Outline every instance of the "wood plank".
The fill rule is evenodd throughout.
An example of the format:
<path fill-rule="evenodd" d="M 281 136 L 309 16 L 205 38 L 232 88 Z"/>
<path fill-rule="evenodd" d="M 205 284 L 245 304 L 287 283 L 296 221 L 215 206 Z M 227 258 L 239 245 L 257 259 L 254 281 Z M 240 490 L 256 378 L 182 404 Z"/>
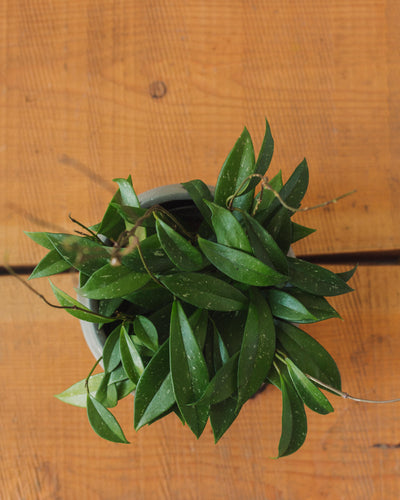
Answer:
<path fill-rule="evenodd" d="M 12 278 L 1 276 L 0 283 L 3 311 L 0 357 L 2 416 L 2 431 L 0 435 L 0 489 L 2 499 L 28 498 L 97 499 L 134 498 L 182 498 L 298 500 L 303 498 L 397 499 L 400 488 L 399 469 L 400 428 L 397 405 L 367 405 L 330 397 L 335 409 L 333 415 L 321 416 L 308 412 L 309 432 L 305 445 L 296 455 L 276 461 L 269 458 L 276 454 L 280 430 L 280 394 L 271 387 L 246 405 L 226 436 L 215 447 L 210 426 L 198 442 L 174 415 L 135 434 L 132 428 L 132 400 L 124 400 L 115 411 L 132 445 L 116 445 L 102 441 L 90 429 L 83 410 L 64 405 L 52 396 L 87 374 L 94 360 L 84 343 L 77 320 L 63 312 L 48 308 Z M 354 293 L 331 300 L 345 321 L 331 320 L 305 328 L 327 348 L 335 358 L 342 373 L 343 388 L 351 394 L 367 398 L 386 399 L 399 396 L 397 367 L 400 350 L 398 327 L 400 323 L 400 268 L 396 266 L 361 266 L 353 279 Z M 73 275 L 67 274 L 54 278 L 57 284 L 68 291 L 76 284 Z M 49 284 L 39 280 L 35 285 L 50 298 Z"/>
<path fill-rule="evenodd" d="M 325 229 L 300 246 L 301 252 L 314 253 L 373 250 L 400 248 L 399 156 L 398 152 L 400 63 L 397 54 L 400 13 L 396 0 L 359 2 L 342 0 L 305 2 L 245 0 L 205 2 L 174 0 L 163 2 L 72 1 L 68 2 L 10 0 L 0 3 L 0 65 L 2 76 L 0 129 L 1 255 L 8 251 L 12 264 L 34 264 L 41 252 L 22 236 L 22 230 L 67 229 L 69 212 L 86 223 L 97 222 L 110 198 L 111 178 L 132 174 L 139 193 L 157 185 L 202 177 L 210 184 L 215 183 L 218 170 L 245 124 L 250 129 L 257 149 L 262 141 L 264 115 L 269 118 L 276 140 L 276 153 L 271 173 L 283 168 L 285 178 L 306 155 L 311 169 L 311 188 L 305 204 L 314 205 L 357 187 L 358 194 L 334 207 L 308 214 L 306 221 L 312 226 Z"/>

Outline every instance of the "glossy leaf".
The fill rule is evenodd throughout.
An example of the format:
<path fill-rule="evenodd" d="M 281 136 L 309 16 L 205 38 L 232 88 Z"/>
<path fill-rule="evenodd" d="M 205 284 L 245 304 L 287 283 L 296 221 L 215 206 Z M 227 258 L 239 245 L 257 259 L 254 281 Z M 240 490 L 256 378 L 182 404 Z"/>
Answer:
<path fill-rule="evenodd" d="M 253 205 L 252 212 L 259 223 L 262 224 L 265 222 L 269 214 L 269 208 L 272 202 L 276 197 L 273 191 L 265 187 L 257 194 L 254 200 Z M 280 170 L 268 183 L 273 190 L 278 193 L 280 192 L 283 186 L 282 173 Z"/>
<path fill-rule="evenodd" d="M 134 332 L 140 341 L 149 349 L 154 352 L 158 350 L 158 335 L 157 330 L 153 323 L 146 317 L 141 315 L 137 315 L 135 319 L 133 324 Z"/>
<path fill-rule="evenodd" d="M 244 230 L 239 222 L 229 210 L 211 202 L 206 202 L 212 214 L 211 221 L 218 243 L 237 249 L 242 250 L 248 253 L 252 253 L 252 248 Z"/>
<path fill-rule="evenodd" d="M 274 148 L 274 142 L 268 121 L 266 119 L 266 125 L 265 132 L 262 145 L 259 154 L 256 164 L 256 173 L 265 176 L 266 173 L 270 165 L 272 159 Z"/>
<path fill-rule="evenodd" d="M 173 268 L 173 265 L 161 246 L 158 237 L 155 233 L 140 242 L 140 246 L 144 261 L 148 269 L 153 273 L 161 273 Z M 128 268 L 135 272 L 147 272 L 143 265 L 137 247 L 128 254 L 122 257 L 122 264 Z"/>
<path fill-rule="evenodd" d="M 239 250 L 234 249 L 200 238 L 198 240 L 200 248 L 210 262 L 218 269 L 226 275 L 239 282 L 255 286 L 271 286 L 277 284 L 284 283 L 288 279 L 253 256 Z"/>
<path fill-rule="evenodd" d="M 172 302 L 173 298 L 172 294 L 162 286 L 158 285 L 154 281 L 150 281 L 147 285 L 124 297 L 124 299 L 135 305 L 142 314 L 161 309 L 164 306 Z"/>
<path fill-rule="evenodd" d="M 352 288 L 347 285 L 344 280 L 339 277 L 333 272 L 318 265 L 295 258 L 288 257 L 289 273 L 289 280 L 291 284 L 304 291 L 315 295 L 328 296 L 334 296 L 346 293 L 352 291 Z"/>
<path fill-rule="evenodd" d="M 213 326 L 213 334 L 214 332 L 213 339 L 214 343 L 213 352 L 213 362 L 215 371 L 219 370 L 220 367 L 228 361 L 229 357 L 229 353 L 214 321 Z"/>
<path fill-rule="evenodd" d="M 298 394 L 304 403 L 312 410 L 321 414 L 327 414 L 334 411 L 332 406 L 329 401 L 322 392 L 318 389 L 314 383 L 310 381 L 300 369 L 288 358 L 285 359 L 291 380 Z"/>
<path fill-rule="evenodd" d="M 119 341 L 120 337 L 121 325 L 118 325 L 108 336 L 105 342 L 103 349 L 103 363 L 105 372 L 110 372 L 114 370 L 121 362 L 120 349 Z"/>
<path fill-rule="evenodd" d="M 351 269 L 350 270 L 338 273 L 335 274 L 344 281 L 347 282 L 351 279 L 358 267 L 358 264 Z"/>
<path fill-rule="evenodd" d="M 189 318 L 189 322 L 192 329 L 194 335 L 199 345 L 200 350 L 203 350 L 206 338 L 208 325 L 208 311 L 203 309 L 197 309 Z"/>
<path fill-rule="evenodd" d="M 123 300 L 120 296 L 116 298 L 112 299 L 102 299 L 98 301 L 98 313 L 104 316 L 110 317 L 111 316 L 116 312 L 123 302 Z"/>
<path fill-rule="evenodd" d="M 210 413 L 210 421 L 214 436 L 215 443 L 217 443 L 229 428 L 232 424 L 238 415 L 240 411 L 237 407 L 237 397 L 232 396 L 227 399 L 217 404 L 211 406 Z"/>
<path fill-rule="evenodd" d="M 95 432 L 101 437 L 109 441 L 120 443 L 128 443 L 121 428 L 112 413 L 92 396 L 88 394 L 87 399 L 87 413 L 90 424 Z"/>
<path fill-rule="evenodd" d="M 129 176 L 128 179 L 118 178 L 112 180 L 117 183 L 119 187 L 119 189 L 121 200 L 121 204 L 130 207 L 134 207 L 139 208 L 140 206 L 139 200 L 134 190 L 132 183 L 131 176 Z"/>
<path fill-rule="evenodd" d="M 225 207 L 228 198 L 233 195 L 240 187 L 243 182 L 247 177 L 255 172 L 255 161 L 253 145 L 249 133 L 245 127 L 242 134 L 229 154 L 222 167 L 216 184 L 214 200 L 216 204 Z M 253 192 L 251 191 L 246 194 L 237 197 L 234 202 L 233 206 L 241 209 L 247 211 L 251 208 L 253 197 Z"/>
<path fill-rule="evenodd" d="M 213 197 L 209 189 L 206 184 L 202 181 L 197 179 L 181 184 L 186 190 L 189 194 L 195 204 L 206 221 L 211 225 L 211 213 L 208 207 L 205 202 L 208 201 L 212 201 Z"/>
<path fill-rule="evenodd" d="M 55 395 L 56 398 L 68 404 L 75 406 L 84 408 L 86 407 L 87 397 L 86 378 L 74 384 L 63 392 L 59 394 Z M 90 377 L 89 386 L 91 394 L 94 396 L 104 377 L 104 372 L 93 375 Z"/>
<path fill-rule="evenodd" d="M 299 290 L 295 288 L 291 288 L 287 288 L 287 292 L 301 302 L 306 309 L 315 317 L 315 321 L 321 321 L 333 318 L 340 318 L 339 314 L 329 303 L 324 297 L 310 294 Z"/>
<path fill-rule="evenodd" d="M 32 232 L 24 231 L 24 233 L 36 243 L 45 248 L 49 250 L 53 250 L 54 248 L 53 244 L 51 242 L 48 237 L 48 235 L 53 233 L 43 232 Z"/>
<path fill-rule="evenodd" d="M 242 405 L 248 399 L 258 390 L 265 380 L 271 367 L 275 351 L 275 329 L 272 314 L 268 304 L 262 295 L 255 289 L 251 289 L 249 307 L 240 353 L 238 367 L 238 405 Z"/>
<path fill-rule="evenodd" d="M 290 213 L 284 208 L 279 209 L 266 226 L 267 230 L 282 251 L 285 255 L 288 253 L 292 239 L 292 223 L 290 219 Z"/>
<path fill-rule="evenodd" d="M 148 283 L 151 279 L 148 273 L 144 272 L 136 272 L 129 269 L 123 265 L 113 266 L 108 263 L 93 273 L 89 279 L 82 288 L 76 290 L 83 297 L 94 299 L 109 299 L 116 298 L 127 295 L 141 288 Z"/>
<path fill-rule="evenodd" d="M 309 177 L 308 166 L 305 158 L 297 167 L 288 180 L 284 185 L 279 193 L 281 198 L 284 200 L 287 205 L 293 208 L 299 208 L 308 186 Z M 282 206 L 279 200 L 276 197 L 272 202 L 269 208 L 269 213 L 272 215 Z M 294 212 L 290 211 L 291 216 Z"/>
<path fill-rule="evenodd" d="M 65 311 L 81 320 L 82 320 L 94 323 L 109 323 L 115 321 L 115 318 L 109 318 L 93 312 L 88 308 L 81 304 L 81 303 L 74 299 L 57 287 L 50 281 L 51 286 L 54 294 L 61 306 L 65 307 Z"/>
<path fill-rule="evenodd" d="M 120 334 L 120 352 L 122 364 L 125 371 L 127 375 L 132 382 L 136 384 L 138 381 L 144 370 L 144 365 L 135 345 L 130 337 L 127 332 L 125 326 L 122 326 Z"/>
<path fill-rule="evenodd" d="M 133 225 L 137 223 L 137 221 L 145 215 L 147 211 L 147 209 L 122 205 L 116 203 L 112 203 L 112 207 L 114 207 L 120 216 L 128 223 Z M 155 220 L 153 216 L 149 216 L 142 219 L 141 224 L 140 222 L 140 227 L 146 227 L 155 228 Z"/>
<path fill-rule="evenodd" d="M 171 261 L 180 271 L 198 271 L 204 267 L 204 262 L 200 251 L 195 247 L 185 238 L 160 219 L 157 218 L 156 225 L 157 234 L 161 245 Z"/>
<path fill-rule="evenodd" d="M 246 305 L 247 299 L 241 292 L 231 285 L 224 281 L 209 275 L 198 273 L 178 273 L 173 275 L 163 276 L 158 279 L 176 296 L 182 300 L 199 308 L 206 309 L 224 311 L 233 311 L 241 309 Z"/>
<path fill-rule="evenodd" d="M 131 381 L 130 379 L 126 379 L 115 383 L 116 390 L 117 392 L 117 397 L 119 401 L 129 395 L 135 390 L 136 384 Z"/>
<path fill-rule="evenodd" d="M 170 366 L 175 397 L 178 406 L 186 422 L 196 437 L 200 436 L 206 424 L 208 418 L 209 408 L 208 404 L 198 404 L 194 406 L 188 406 L 194 401 L 198 400 L 206 389 L 209 380 L 207 367 L 202 353 L 182 307 L 179 302 L 175 301 L 173 305 L 171 314 L 170 337 Z"/>
<path fill-rule="evenodd" d="M 84 274 L 90 275 L 109 261 L 111 249 L 99 244 L 88 238 L 74 235 L 58 233 L 49 233 L 48 238 L 62 258 L 72 266 Z"/>
<path fill-rule="evenodd" d="M 55 249 L 53 249 L 40 261 L 31 274 L 28 279 L 32 279 L 36 278 L 45 277 L 63 272 L 70 268 L 72 266 L 67 262 L 65 261 Z"/>
<path fill-rule="evenodd" d="M 280 382 L 282 394 L 282 432 L 279 444 L 279 452 L 278 457 L 288 456 L 296 451 L 301 447 L 305 440 L 307 432 L 307 421 L 303 403 L 288 379 L 282 375 L 280 377 Z"/>
<path fill-rule="evenodd" d="M 147 424 L 153 422 L 158 416 L 162 415 L 174 405 L 175 401 L 169 363 L 169 340 L 167 340 L 154 355 L 146 367 L 138 383 L 135 394 L 134 407 L 134 426 L 136 430 Z"/>
<path fill-rule="evenodd" d="M 331 356 L 315 339 L 299 328 L 291 324 L 281 321 L 276 321 L 276 330 L 279 343 L 287 354 L 300 369 L 304 373 L 306 373 L 341 391 L 341 380 L 339 371 L 335 362 Z"/>
<path fill-rule="evenodd" d="M 110 383 L 110 373 L 105 373 L 102 381 L 95 395 L 95 399 L 99 402 L 104 406 L 108 408 L 111 408 L 116 406 L 118 402 L 118 396 L 115 384 Z"/>
<path fill-rule="evenodd" d="M 298 241 L 308 236 L 316 231 L 316 229 L 314 229 L 292 222 L 292 234 L 291 243 L 297 242 Z"/>
<path fill-rule="evenodd" d="M 256 219 L 247 214 L 243 214 L 243 217 L 250 242 L 255 256 L 268 266 L 272 266 L 282 274 L 287 275 L 288 269 L 288 265 L 286 257 L 270 234 L 268 232 Z"/>
<path fill-rule="evenodd" d="M 311 323 L 317 321 L 317 318 L 307 310 L 305 306 L 297 299 L 288 293 L 281 290 L 273 289 L 265 291 L 266 296 L 273 315 L 279 318 L 294 322 L 303 323 Z"/>

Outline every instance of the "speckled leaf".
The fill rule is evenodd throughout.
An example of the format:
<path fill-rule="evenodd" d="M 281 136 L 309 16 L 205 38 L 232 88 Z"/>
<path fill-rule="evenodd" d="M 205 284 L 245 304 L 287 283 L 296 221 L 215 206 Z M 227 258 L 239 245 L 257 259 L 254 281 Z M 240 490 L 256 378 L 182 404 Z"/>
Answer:
<path fill-rule="evenodd" d="M 229 197 L 235 193 L 242 183 L 247 177 L 255 172 L 255 161 L 253 145 L 249 133 L 245 127 L 242 134 L 229 154 L 222 167 L 216 184 L 214 202 L 223 207 L 226 207 L 226 202 Z M 234 202 L 233 206 L 248 211 L 251 207 L 253 199 L 253 190 L 245 194 L 237 197 Z"/>
<path fill-rule="evenodd" d="M 210 413 L 210 421 L 214 436 L 215 443 L 217 443 L 232 424 L 238 415 L 241 409 L 237 409 L 237 397 L 232 396 L 217 404 L 211 406 Z"/>
<path fill-rule="evenodd" d="M 298 241 L 308 236 L 316 231 L 316 229 L 314 229 L 298 224 L 294 222 L 291 222 L 292 228 L 292 232 L 291 243 L 293 243 Z"/>
<path fill-rule="evenodd" d="M 268 232 L 272 237 L 285 255 L 288 253 L 292 239 L 292 224 L 289 213 L 285 208 L 280 208 L 265 227 Z"/>
<path fill-rule="evenodd" d="M 242 405 L 258 390 L 265 380 L 271 367 L 275 351 L 275 329 L 272 314 L 269 305 L 257 289 L 251 289 L 249 307 L 240 353 L 238 367 L 238 405 Z"/>
<path fill-rule="evenodd" d="M 30 232 L 24 231 L 24 233 L 36 243 L 45 248 L 49 250 L 55 249 L 54 248 L 54 247 L 50 240 L 49 241 L 48 235 L 54 233 L 42 232 Z"/>
<path fill-rule="evenodd" d="M 86 378 L 74 384 L 63 392 L 59 394 L 55 395 L 56 398 L 68 404 L 75 406 L 84 408 L 86 407 L 87 397 Z M 102 372 L 91 376 L 89 385 L 90 391 L 93 396 L 96 392 L 104 377 L 104 372 Z"/>
<path fill-rule="evenodd" d="M 108 336 L 104 345 L 103 350 L 103 362 L 104 368 L 106 372 L 110 372 L 114 370 L 121 362 L 120 350 L 119 341 L 120 337 L 121 325 L 118 325 Z"/>
<path fill-rule="evenodd" d="M 158 337 L 157 330 L 153 323 L 146 317 L 141 315 L 137 315 L 133 323 L 134 333 L 142 343 L 153 352 L 157 351 L 158 347 Z"/>
<path fill-rule="evenodd" d="M 269 212 L 269 207 L 276 196 L 272 191 L 264 187 L 257 195 L 254 200 L 253 204 L 252 213 L 254 213 L 257 220 L 260 224 L 263 224 L 268 216 Z M 270 187 L 275 191 L 279 193 L 283 187 L 282 174 L 280 170 L 269 182 Z"/>
<path fill-rule="evenodd" d="M 154 273 L 161 273 L 173 268 L 174 267 L 170 260 L 162 248 L 160 247 L 160 243 L 157 235 L 153 234 L 140 242 L 140 246 L 144 261 L 149 270 Z M 143 264 L 137 249 L 135 248 L 128 254 L 122 257 L 122 264 L 135 272 L 147 272 Z"/>
<path fill-rule="evenodd" d="M 212 214 L 211 221 L 218 243 L 237 249 L 242 250 L 248 253 L 252 253 L 252 248 L 244 230 L 239 222 L 229 210 L 211 202 L 206 202 Z"/>
<path fill-rule="evenodd" d="M 126 328 L 122 326 L 120 334 L 120 352 L 122 364 L 125 371 L 131 381 L 136 384 L 138 381 L 144 370 L 144 366 L 141 358 L 132 340 L 128 334 Z"/>
<path fill-rule="evenodd" d="M 304 291 L 315 295 L 328 296 L 334 296 L 346 293 L 352 291 L 352 288 L 347 285 L 344 280 L 331 271 L 315 264 L 298 259 L 288 257 L 289 271 L 289 280 L 291 284 Z"/>
<path fill-rule="evenodd" d="M 189 322 L 200 348 L 200 350 L 203 350 L 206 338 L 207 333 L 208 321 L 208 311 L 203 309 L 197 309 L 189 318 Z"/>
<path fill-rule="evenodd" d="M 279 449 L 278 458 L 292 454 L 300 448 L 304 442 L 307 434 L 307 420 L 303 402 L 302 401 L 297 394 L 290 381 L 283 375 L 280 376 L 280 382 L 282 394 L 282 432 L 279 444 Z"/>
<path fill-rule="evenodd" d="M 75 235 L 59 233 L 48 233 L 48 237 L 53 246 L 64 260 L 83 274 L 90 275 L 109 261 L 111 249 L 100 244 L 86 237 L 82 237 Z"/>
<path fill-rule="evenodd" d="M 209 411 L 209 405 L 206 403 L 193 406 L 188 406 L 194 401 L 198 400 L 206 389 L 209 380 L 207 367 L 203 356 L 185 313 L 180 303 L 175 301 L 172 308 L 170 330 L 170 366 L 175 397 L 178 406 L 186 422 L 196 437 L 200 436 L 207 422 Z"/>
<path fill-rule="evenodd" d="M 341 377 L 337 365 L 329 353 L 313 338 L 305 332 L 292 324 L 276 320 L 276 326 L 277 338 L 279 343 L 287 354 L 302 371 L 341 391 Z"/>
<path fill-rule="evenodd" d="M 287 275 L 288 269 L 288 265 L 286 257 L 270 234 L 262 226 L 256 219 L 247 214 L 243 214 L 243 218 L 246 226 L 248 236 L 255 256 L 268 266 L 272 266 L 282 274 Z"/>
<path fill-rule="evenodd" d="M 146 367 L 137 385 L 134 402 L 134 425 L 136 431 L 143 426 L 152 422 L 171 408 L 175 402 L 169 363 L 169 340 L 167 340 L 154 355 Z"/>
<path fill-rule="evenodd" d="M 306 309 L 315 317 L 315 321 L 321 321 L 326 320 L 332 318 L 340 318 L 339 314 L 329 303 L 324 297 L 310 294 L 306 292 L 301 291 L 294 287 L 287 288 L 287 292 L 301 302 Z"/>
<path fill-rule="evenodd" d="M 104 407 L 111 408 L 116 406 L 118 402 L 118 396 L 116 388 L 114 384 L 110 384 L 110 373 L 105 373 L 102 381 L 95 395 L 95 399 L 101 403 Z"/>
<path fill-rule="evenodd" d="M 28 279 L 32 279 L 37 278 L 44 277 L 57 274 L 65 271 L 71 267 L 69 263 L 65 261 L 55 249 L 53 249 L 40 261 L 31 274 Z"/>
<path fill-rule="evenodd" d="M 145 272 L 136 272 L 129 269 L 123 265 L 112 266 L 108 263 L 93 273 L 89 279 L 82 288 L 76 290 L 83 297 L 94 299 L 111 299 L 127 295 L 141 288 L 149 282 L 152 278 Z"/>
<path fill-rule="evenodd" d="M 203 257 L 200 251 L 195 247 L 185 238 L 177 232 L 173 230 L 170 226 L 160 219 L 157 219 L 156 226 L 157 234 L 161 245 L 171 261 L 180 271 L 198 271 L 204 267 Z"/>
<path fill-rule="evenodd" d="M 246 305 L 247 301 L 246 297 L 237 289 L 224 281 L 209 275 L 198 273 L 176 273 L 178 274 L 160 277 L 160 281 L 176 296 L 182 300 L 197 307 L 204 309 L 224 311 L 234 311 L 242 309 Z"/>
<path fill-rule="evenodd" d="M 321 414 L 327 414 L 334 411 L 333 407 L 325 396 L 305 375 L 289 358 L 285 359 L 291 380 L 298 394 L 304 403 L 312 410 Z"/>
<path fill-rule="evenodd" d="M 130 207 L 134 207 L 139 208 L 140 206 L 139 200 L 134 190 L 132 183 L 131 176 L 129 176 L 128 179 L 118 178 L 112 180 L 117 183 L 119 187 L 119 189 L 121 200 L 121 204 Z"/>
<path fill-rule="evenodd" d="M 109 441 L 120 443 L 128 443 L 124 435 L 122 430 L 117 421 L 110 411 L 106 408 L 92 396 L 88 394 L 87 399 L 87 413 L 90 424 L 95 432 L 101 437 Z"/>
<path fill-rule="evenodd" d="M 211 213 L 205 202 L 206 201 L 212 201 L 213 197 L 208 187 L 203 181 L 197 179 L 181 184 L 186 190 L 189 194 L 195 204 L 206 221 L 211 225 Z"/>
<path fill-rule="evenodd" d="M 273 315 L 279 318 L 300 323 L 311 323 L 317 321 L 317 318 L 307 310 L 305 306 L 301 302 L 291 295 L 281 290 L 273 289 L 265 291 L 266 296 Z"/>
<path fill-rule="evenodd" d="M 288 278 L 279 273 L 253 256 L 239 250 L 234 249 L 200 238 L 198 240 L 200 248 L 210 262 L 219 270 L 231 278 L 239 282 L 255 286 L 271 286 L 277 284 L 284 283 Z"/>
<path fill-rule="evenodd" d="M 115 321 L 115 318 L 109 318 L 93 312 L 89 309 L 76 300 L 74 299 L 57 287 L 50 281 L 51 286 L 54 294 L 58 301 L 62 306 L 66 307 L 65 311 L 81 320 L 82 320 L 94 323 L 109 323 Z M 72 307 L 80 308 L 78 309 L 73 309 Z"/>

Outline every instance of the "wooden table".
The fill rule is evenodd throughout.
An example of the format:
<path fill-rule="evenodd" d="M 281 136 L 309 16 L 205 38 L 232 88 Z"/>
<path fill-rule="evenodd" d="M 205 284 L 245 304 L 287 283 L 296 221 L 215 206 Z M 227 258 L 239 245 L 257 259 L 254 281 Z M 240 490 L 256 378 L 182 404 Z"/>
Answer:
<path fill-rule="evenodd" d="M 341 270 L 358 261 L 362 263 L 353 281 L 356 292 L 333 301 L 345 321 L 331 320 L 307 329 L 333 353 L 341 371 L 345 391 L 365 398 L 384 399 L 400 396 L 398 365 L 400 350 L 400 271 L 397 260 L 400 254 L 400 5 L 396 0 L 344 1 L 237 0 L 227 1 L 99 1 L 5 0 L 0 3 L 0 159 L 1 170 L 0 252 L 23 276 L 44 253 L 22 234 L 23 230 L 71 230 L 68 213 L 89 224 L 98 221 L 114 189 L 111 179 L 132 174 L 138 192 L 160 185 L 201 177 L 210 184 L 244 125 L 248 126 L 258 150 L 262 139 L 265 115 L 270 121 L 276 145 L 271 174 L 282 168 L 286 179 L 305 155 L 309 163 L 311 183 L 305 204 L 317 204 L 353 189 L 358 193 L 337 204 L 299 216 L 297 220 L 318 229 L 317 233 L 295 247 L 296 253 Z M 135 434 L 132 428 L 132 400 L 125 400 L 116 412 L 132 443 L 129 447 L 106 443 L 91 432 L 83 411 L 62 404 L 52 396 L 86 375 L 93 361 L 75 319 L 45 306 L 4 271 L 0 276 L 1 309 L 0 364 L 1 382 L 0 499 L 65 499 L 101 500 L 140 499 L 260 499 L 277 500 L 334 499 L 387 500 L 400 498 L 400 435 L 399 406 L 360 404 L 332 397 L 336 412 L 324 417 L 309 413 L 309 433 L 305 445 L 296 455 L 276 461 L 271 459 L 276 453 L 280 429 L 280 393 L 271 388 L 248 403 L 227 435 L 215 447 L 209 426 L 199 441 L 172 416 Z M 65 288 L 72 288 L 74 277 L 65 273 L 55 281 Z M 35 285 L 49 296 L 46 280 Z"/>

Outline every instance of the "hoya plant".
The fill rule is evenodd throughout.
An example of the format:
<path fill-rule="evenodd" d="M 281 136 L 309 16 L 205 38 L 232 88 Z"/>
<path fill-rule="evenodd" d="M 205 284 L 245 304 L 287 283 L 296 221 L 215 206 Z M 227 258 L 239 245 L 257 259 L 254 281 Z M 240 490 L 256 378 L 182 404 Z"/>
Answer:
<path fill-rule="evenodd" d="M 49 251 L 30 275 L 30 279 L 53 275 L 74 268 L 80 273 L 76 299 L 50 283 L 60 308 L 79 319 L 96 324 L 106 335 L 103 352 L 86 378 L 57 396 L 62 401 L 86 408 L 89 421 L 95 432 L 107 440 L 123 443 L 129 442 L 110 409 L 134 391 L 134 428 L 138 430 L 173 412 L 199 438 L 209 419 L 216 443 L 237 417 L 244 404 L 266 385 L 272 384 L 282 392 L 282 432 L 279 444 L 278 457 L 292 454 L 303 444 L 307 431 L 305 405 L 315 412 L 326 414 L 334 410 L 320 387 L 342 395 L 339 370 L 332 357 L 320 344 L 302 329 L 302 325 L 340 316 L 325 298 L 352 291 L 347 283 L 355 270 L 337 273 L 295 257 L 291 246 L 314 231 L 293 221 L 307 189 L 309 177 L 306 159 L 300 163 L 284 184 L 281 172 L 269 180 L 266 174 L 273 155 L 274 144 L 268 123 L 257 160 L 250 135 L 245 128 L 224 163 L 214 189 L 197 179 L 182 184 L 190 201 L 182 206 L 157 205 L 142 208 L 130 179 L 115 179 L 118 188 L 99 223 L 88 228 L 79 223 L 80 230 L 72 234 L 31 232 L 27 235 Z M 94 374 L 97 364 L 104 368 L 103 372 Z M 89 308 L 83 299 L 91 299 Z"/>

